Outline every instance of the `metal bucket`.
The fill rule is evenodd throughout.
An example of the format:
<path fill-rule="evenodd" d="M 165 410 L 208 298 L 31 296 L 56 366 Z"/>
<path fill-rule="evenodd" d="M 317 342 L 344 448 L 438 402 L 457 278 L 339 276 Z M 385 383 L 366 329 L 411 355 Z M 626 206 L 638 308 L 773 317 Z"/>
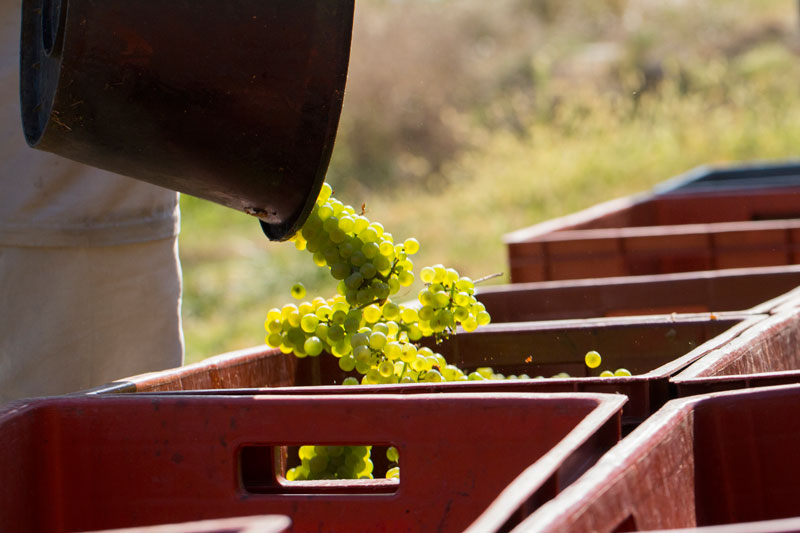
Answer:
<path fill-rule="evenodd" d="M 332 150 L 344 94 L 355 0 L 23 0 L 21 50 L 21 96 L 23 129 L 29 146 L 211 201 L 257 216 L 270 240 L 290 236 L 305 220 L 322 185 Z"/>

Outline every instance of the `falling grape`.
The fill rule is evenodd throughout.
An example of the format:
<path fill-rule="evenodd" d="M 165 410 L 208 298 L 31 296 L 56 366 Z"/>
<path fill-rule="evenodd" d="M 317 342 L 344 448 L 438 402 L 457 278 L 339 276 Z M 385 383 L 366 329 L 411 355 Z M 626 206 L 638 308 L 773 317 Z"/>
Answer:
<path fill-rule="evenodd" d="M 296 299 L 301 299 L 305 297 L 306 293 L 306 289 L 303 284 L 298 282 L 291 286 L 291 295 Z"/>
<path fill-rule="evenodd" d="M 600 354 L 597 351 L 593 350 L 586 353 L 584 358 L 586 366 L 591 369 L 597 368 L 601 363 L 602 359 Z"/>

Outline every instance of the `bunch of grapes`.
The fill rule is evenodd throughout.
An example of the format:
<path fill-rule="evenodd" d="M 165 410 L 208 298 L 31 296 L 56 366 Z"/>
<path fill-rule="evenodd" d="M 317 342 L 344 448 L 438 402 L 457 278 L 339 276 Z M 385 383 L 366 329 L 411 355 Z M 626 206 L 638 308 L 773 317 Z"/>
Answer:
<path fill-rule="evenodd" d="M 413 264 L 409 257 L 420 249 L 416 239 L 407 239 L 400 245 L 393 244 L 393 237 L 378 223 L 373 222 L 332 197 L 330 187 L 325 183 L 311 215 L 300 231 L 292 237 L 297 247 L 313 253 L 315 263 L 330 270 L 331 275 L 339 280 L 337 296 L 327 299 L 321 298 L 271 309 L 265 321 L 267 345 L 301 358 L 329 353 L 338 358 L 339 367 L 346 372 L 355 371 L 362 378 L 348 377 L 344 384 L 367 384 L 453 381 L 469 379 L 464 372 L 447 362 L 443 356 L 417 344 L 424 337 L 433 337 L 438 341 L 452 333 L 460 325 L 468 332 L 491 321 L 484 307 L 474 296 L 474 282 L 453 269 L 438 265 L 421 269 L 421 277 L 426 286 L 418 294 L 418 304 L 406 305 L 393 302 L 389 297 L 414 281 Z M 297 283 L 292 289 L 292 295 L 302 298 L 306 291 Z"/>
<path fill-rule="evenodd" d="M 478 327 L 490 323 L 490 316 L 483 305 L 477 301 L 474 295 L 474 283 L 470 278 L 459 276 L 458 272 L 451 268 L 446 268 L 440 264 L 435 266 L 423 268 L 420 273 L 421 280 L 428 286 L 419 292 L 418 299 L 421 306 L 418 311 L 419 326 L 425 336 L 435 335 L 440 337 L 454 330 L 457 324 L 462 326 L 465 331 L 473 331 Z"/>
<path fill-rule="evenodd" d="M 301 464 L 288 470 L 285 478 L 290 481 L 316 480 L 353 479 L 373 479 L 374 466 L 371 458 L 372 446 L 333 446 L 308 445 L 300 447 L 298 454 Z M 386 449 L 386 456 L 389 466 L 385 474 L 386 479 L 399 478 L 399 452 L 394 446 Z"/>
<path fill-rule="evenodd" d="M 307 445 L 300 447 L 298 454 L 301 461 L 299 466 L 289 469 L 286 474 L 286 479 L 290 481 L 314 480 L 349 479 L 372 479 L 373 464 L 370 458 L 371 446 L 315 446 Z"/>
<path fill-rule="evenodd" d="M 393 237 L 379 222 L 372 222 L 362 213 L 358 214 L 352 206 L 346 205 L 331 196 L 332 190 L 328 184 L 323 184 L 321 192 L 308 218 L 301 229 L 291 239 L 299 250 L 304 249 L 313 254 L 313 260 L 318 266 L 329 268 L 331 276 L 339 282 L 339 291 L 351 306 L 363 306 L 373 302 L 384 302 L 389 296 L 397 293 L 401 287 L 410 286 L 414 281 L 413 262 L 408 258 L 419 250 L 419 242 L 411 237 L 402 243 L 395 244 Z"/>
<path fill-rule="evenodd" d="M 287 305 L 269 310 L 265 324 L 267 332 L 266 344 L 301 358 L 318 356 L 324 352 L 337 356 L 339 367 L 346 372 L 356 371 L 361 377 L 360 383 L 365 384 L 451 381 L 468 379 L 461 370 L 447 363 L 444 357 L 427 347 L 420 347 L 416 344 L 426 333 L 420 325 L 420 319 L 415 309 L 387 301 L 383 305 L 371 304 L 363 309 L 350 307 L 343 296 L 338 295 L 330 299 L 316 298 L 312 301 Z M 360 381 L 351 375 L 344 384 L 356 384 Z"/>

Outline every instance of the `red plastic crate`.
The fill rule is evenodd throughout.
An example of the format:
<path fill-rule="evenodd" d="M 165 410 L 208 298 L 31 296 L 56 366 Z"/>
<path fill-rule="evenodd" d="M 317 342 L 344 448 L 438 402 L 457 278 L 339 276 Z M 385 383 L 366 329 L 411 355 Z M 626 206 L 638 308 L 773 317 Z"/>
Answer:
<path fill-rule="evenodd" d="M 477 296 L 491 314 L 493 322 L 508 322 L 658 314 L 735 311 L 747 311 L 753 313 L 767 313 L 797 296 L 791 291 L 800 285 L 800 265 L 788 266 L 766 267 L 638 276 L 525 283 L 480 287 Z M 791 301 L 800 303 L 800 296 Z"/>
<path fill-rule="evenodd" d="M 471 395 L 249 396 L 206 396 L 112 395 L 101 397 L 78 396 L 43 399 L 14 404 L 0 414 L 0 519 L 4 531 L 69 532 L 259 514 L 279 514 L 291 517 L 293 531 L 462 531 L 494 498 L 499 491 L 530 464 L 540 478 L 534 501 L 545 502 L 576 478 L 620 438 L 619 411 L 626 398 L 616 395 L 549 395 L 496 393 Z M 289 482 L 280 477 L 278 455 L 283 446 L 307 445 L 395 445 L 400 453 L 400 480 Z"/>
<path fill-rule="evenodd" d="M 492 324 L 470 333 L 460 332 L 436 347 L 448 361 L 466 370 L 489 366 L 507 375 L 520 374 L 552 376 L 560 372 L 568 372 L 571 378 L 456 382 L 432 384 L 414 384 L 343 387 L 339 385 L 347 374 L 338 369 L 337 360 L 331 356 L 299 359 L 276 350 L 259 348 L 214 357 L 200 363 L 168 371 L 129 378 L 91 392 L 91 394 L 203 390 L 210 394 L 255 394 L 258 388 L 269 394 L 297 394 L 314 385 L 312 392 L 325 394 L 388 393 L 411 394 L 433 392 L 585 392 L 620 393 L 629 396 L 623 419 L 626 427 L 637 424 L 673 397 L 667 379 L 711 350 L 728 342 L 753 325 L 764 319 L 766 315 L 722 314 L 713 318 L 708 314 L 543 322 Z M 603 355 L 603 365 L 591 372 L 584 364 L 585 352 L 595 349 Z M 625 367 L 636 375 L 629 377 L 597 378 L 601 369 Z"/>
<path fill-rule="evenodd" d="M 795 453 L 800 443 L 800 385 L 784 386 L 718 393 L 671 401 L 600 459 L 596 465 L 563 492 L 531 514 L 512 531 L 519 532 L 580 532 L 607 533 L 621 531 L 643 531 L 765 521 L 800 516 L 797 495 L 800 490 L 800 454 Z M 493 503 L 469 531 L 492 531 L 504 519 L 520 511 L 519 500 L 526 493 L 525 478 L 518 478 Z"/>
<path fill-rule="evenodd" d="M 548 221 L 506 235 L 511 281 L 515 282 L 608 277 L 796 264 L 800 258 L 800 187 L 774 187 L 776 188 L 685 191 L 676 190 L 665 194 L 642 194 L 607 202 L 568 216 Z"/>
<path fill-rule="evenodd" d="M 775 385 L 789 383 L 800 383 L 800 307 L 778 313 L 758 324 L 730 342 L 710 352 L 671 379 L 677 390 L 678 395 L 685 396 L 725 390 Z"/>

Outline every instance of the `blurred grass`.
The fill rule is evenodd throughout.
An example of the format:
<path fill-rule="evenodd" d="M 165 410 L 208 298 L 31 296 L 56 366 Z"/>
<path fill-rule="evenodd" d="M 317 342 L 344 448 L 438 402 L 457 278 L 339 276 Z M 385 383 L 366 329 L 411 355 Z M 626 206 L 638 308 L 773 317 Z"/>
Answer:
<path fill-rule="evenodd" d="M 416 265 L 445 263 L 474 278 L 506 269 L 502 234 L 612 198 L 637 192 L 700 164 L 798 157 L 800 141 L 796 2 L 788 0 L 669 2 L 609 0 L 568 3 L 540 0 L 498 0 L 490 5 L 476 0 L 400 1 L 363 0 L 358 7 L 348 92 L 329 178 L 342 202 L 367 206 L 368 217 L 382 222 L 397 239 L 415 235 L 423 244 Z M 263 343 L 263 318 L 268 308 L 290 301 L 289 288 L 296 279 L 307 285 L 309 297 L 334 294 L 335 286 L 307 255 L 288 244 L 267 242 L 254 218 L 184 195 L 180 244 L 184 276 L 183 316 L 188 361 Z M 439 32 L 412 31 L 408 20 L 433 20 Z M 474 62 L 458 47 L 482 51 Z M 533 27 L 542 34 L 526 35 Z"/>

